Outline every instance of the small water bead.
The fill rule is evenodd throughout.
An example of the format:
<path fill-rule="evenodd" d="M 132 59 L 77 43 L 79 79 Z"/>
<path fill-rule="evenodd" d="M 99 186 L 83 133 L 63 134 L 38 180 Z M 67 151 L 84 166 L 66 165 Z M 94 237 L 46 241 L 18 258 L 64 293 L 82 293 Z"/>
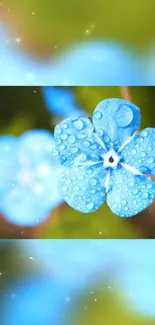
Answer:
<path fill-rule="evenodd" d="M 68 139 L 69 143 L 73 144 L 74 142 L 75 144 L 76 139 L 77 138 L 73 135 L 70 135 Z"/>
<path fill-rule="evenodd" d="M 81 132 L 77 134 L 77 138 L 81 140 L 82 139 L 86 138 L 87 135 L 85 133 L 81 133 Z"/>
<path fill-rule="evenodd" d="M 142 151 L 140 154 L 141 157 L 143 158 L 147 156 L 146 152 Z"/>
<path fill-rule="evenodd" d="M 122 127 L 127 127 L 132 122 L 133 118 L 133 113 L 132 108 L 127 105 L 123 104 L 123 105 L 121 104 L 118 109 L 117 114 L 115 119 L 118 125 Z"/>
<path fill-rule="evenodd" d="M 110 137 L 109 136 L 105 136 L 104 138 L 104 142 L 107 143 L 111 142 L 110 141 Z"/>
<path fill-rule="evenodd" d="M 78 186 L 74 186 L 74 191 L 80 191 L 80 187 L 77 185 Z"/>
<path fill-rule="evenodd" d="M 122 203 L 124 205 L 126 205 L 127 201 L 125 200 L 123 200 Z"/>
<path fill-rule="evenodd" d="M 88 141 L 84 141 L 83 143 L 84 147 L 89 147 L 90 146 L 90 142 Z"/>
<path fill-rule="evenodd" d="M 65 195 L 64 198 L 67 202 L 69 200 L 69 196 L 67 195 Z"/>
<path fill-rule="evenodd" d="M 150 146 L 146 148 L 148 150 L 146 151 L 150 151 L 148 152 L 152 151 L 152 146 L 151 148 Z"/>
<path fill-rule="evenodd" d="M 154 162 L 154 158 L 153 157 L 149 157 L 147 160 L 147 163 L 152 164 Z"/>
<path fill-rule="evenodd" d="M 66 140 L 68 136 L 65 132 L 64 134 L 61 135 L 61 139 L 64 140 Z"/>
<path fill-rule="evenodd" d="M 131 181 L 130 184 L 131 188 L 132 187 L 135 185 L 133 181 Z"/>
<path fill-rule="evenodd" d="M 66 184 L 70 184 L 71 182 L 70 178 L 69 180 L 68 178 L 66 181 Z"/>
<path fill-rule="evenodd" d="M 62 192 L 66 192 L 68 189 L 68 188 L 65 184 L 65 186 L 63 186 L 62 190 L 64 191 Z"/>
<path fill-rule="evenodd" d="M 142 143 L 143 142 L 143 138 L 139 136 L 138 136 L 136 140 L 137 143 Z"/>
<path fill-rule="evenodd" d="M 82 175 L 80 175 L 79 178 L 79 180 L 84 180 L 84 176 Z"/>
<path fill-rule="evenodd" d="M 147 137 L 148 135 L 148 131 L 144 130 L 142 132 L 141 130 L 141 134 L 143 137 Z"/>
<path fill-rule="evenodd" d="M 80 154 L 78 157 L 80 162 L 85 162 L 87 159 L 87 155 L 84 153 Z"/>
<path fill-rule="evenodd" d="M 95 178 L 91 178 L 93 179 L 90 179 L 90 183 L 93 187 L 94 186 L 97 184 L 97 180 Z"/>
<path fill-rule="evenodd" d="M 102 118 L 102 113 L 98 111 L 97 110 L 94 114 L 94 118 L 98 120 Z"/>
<path fill-rule="evenodd" d="M 59 149 L 63 151 L 66 147 L 65 145 L 60 145 Z"/>
<path fill-rule="evenodd" d="M 68 125 L 67 124 L 63 122 L 64 123 L 61 123 L 62 130 L 63 129 L 67 129 L 68 127 Z"/>
<path fill-rule="evenodd" d="M 58 145 L 62 143 L 62 141 L 59 137 L 59 139 L 56 139 L 56 142 Z"/>
<path fill-rule="evenodd" d="M 96 192 L 93 188 L 90 192 L 91 195 L 96 193 Z"/>
<path fill-rule="evenodd" d="M 142 196 L 142 198 L 145 198 L 143 199 L 148 198 L 148 193 L 143 193 Z"/>
<path fill-rule="evenodd" d="M 79 119 L 77 119 L 77 120 L 73 122 L 73 124 L 77 131 L 78 129 L 79 131 L 83 129 L 84 125 L 84 123 Z"/>
<path fill-rule="evenodd" d="M 71 153 L 77 153 L 79 150 L 79 148 L 77 147 L 73 147 L 70 149 Z"/>
<path fill-rule="evenodd" d="M 137 194 L 138 192 L 137 188 L 136 190 L 135 188 L 133 191 L 134 194 Z"/>
<path fill-rule="evenodd" d="M 58 125 L 55 129 L 56 134 L 60 134 L 59 135 L 63 132 L 62 131 L 61 129 Z"/>
<path fill-rule="evenodd" d="M 94 204 L 95 203 L 91 202 L 87 204 L 86 205 L 86 209 L 87 207 L 88 211 L 90 211 L 94 208 Z"/>

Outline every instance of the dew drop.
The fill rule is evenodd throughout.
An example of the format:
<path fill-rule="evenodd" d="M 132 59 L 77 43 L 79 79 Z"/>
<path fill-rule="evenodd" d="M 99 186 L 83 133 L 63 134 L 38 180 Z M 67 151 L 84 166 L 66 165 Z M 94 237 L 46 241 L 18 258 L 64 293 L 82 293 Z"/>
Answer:
<path fill-rule="evenodd" d="M 140 154 L 140 155 L 142 158 L 146 157 L 146 154 L 143 150 Z"/>
<path fill-rule="evenodd" d="M 59 150 L 64 150 L 66 148 L 65 145 L 61 145 L 59 148 L 61 149 Z"/>
<path fill-rule="evenodd" d="M 127 105 L 123 104 L 124 105 L 120 105 L 118 110 L 117 112 L 116 119 L 115 117 L 117 124 L 118 122 L 118 125 L 122 127 L 126 127 L 131 123 L 133 119 L 133 115 L 132 108 Z"/>
<path fill-rule="evenodd" d="M 66 140 L 68 136 L 67 135 L 66 133 L 65 133 L 61 135 L 61 139 L 64 140 Z"/>
<path fill-rule="evenodd" d="M 133 149 L 131 153 L 134 155 L 137 153 L 136 149 Z"/>
<path fill-rule="evenodd" d="M 84 141 L 83 144 L 85 147 L 89 147 L 90 145 L 89 141 Z"/>
<path fill-rule="evenodd" d="M 126 200 L 123 200 L 122 203 L 124 205 L 126 205 L 127 201 L 126 203 Z"/>
<path fill-rule="evenodd" d="M 147 160 L 148 163 L 151 164 L 154 162 L 154 158 L 153 157 L 149 157 Z"/>
<path fill-rule="evenodd" d="M 62 123 L 61 126 L 63 129 L 67 129 L 68 127 L 69 126 L 65 123 Z"/>
<path fill-rule="evenodd" d="M 91 202 L 87 204 L 86 203 L 86 208 L 90 211 L 94 208 L 94 204 L 95 203 Z"/>
<path fill-rule="evenodd" d="M 79 149 L 77 147 L 73 147 L 70 149 L 71 153 L 77 153 Z"/>
<path fill-rule="evenodd" d="M 84 126 L 83 122 L 79 119 L 75 121 L 74 120 L 73 124 L 76 129 L 80 131 L 81 130 L 82 130 Z"/>
<path fill-rule="evenodd" d="M 75 143 L 76 139 L 74 135 L 70 135 L 69 139 L 68 140 L 71 144 Z"/>
<path fill-rule="evenodd" d="M 147 137 L 148 135 L 148 131 L 144 130 L 142 132 L 141 130 L 141 134 L 143 137 Z"/>
<path fill-rule="evenodd" d="M 148 193 L 143 193 L 142 198 L 145 198 L 143 199 L 148 198 Z"/>
<path fill-rule="evenodd" d="M 68 187 L 67 186 L 63 186 L 62 190 L 64 191 L 62 192 L 66 192 L 68 189 Z"/>
<path fill-rule="evenodd" d="M 94 186 L 97 184 L 97 180 L 95 178 L 91 178 L 93 179 L 90 179 L 90 183 L 93 187 Z"/>
<path fill-rule="evenodd" d="M 133 191 L 134 194 L 137 194 L 138 192 L 137 188 L 136 190 L 135 188 Z"/>
<path fill-rule="evenodd" d="M 143 142 L 143 138 L 139 136 L 138 136 L 136 140 L 137 143 L 142 143 Z"/>
<path fill-rule="evenodd" d="M 98 111 L 97 110 L 94 114 L 94 118 L 98 120 L 102 118 L 102 113 Z"/>
<path fill-rule="evenodd" d="M 84 178 L 83 174 L 82 176 L 81 174 L 79 177 L 79 180 L 83 180 Z"/>
<path fill-rule="evenodd" d="M 79 191 L 80 189 L 81 188 L 77 185 L 78 186 L 74 186 L 74 191 Z"/>

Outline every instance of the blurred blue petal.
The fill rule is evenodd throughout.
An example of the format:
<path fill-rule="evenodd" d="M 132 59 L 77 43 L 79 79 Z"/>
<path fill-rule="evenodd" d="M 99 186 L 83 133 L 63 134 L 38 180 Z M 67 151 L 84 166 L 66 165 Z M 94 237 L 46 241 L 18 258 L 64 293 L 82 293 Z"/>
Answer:
<path fill-rule="evenodd" d="M 61 53 L 57 58 L 44 62 L 40 62 L 35 59 L 30 58 L 24 54 L 18 49 L 20 45 L 16 43 L 16 51 L 11 45 L 5 34 L 2 26 L 0 26 L 0 72 L 0 85 L 39 85 L 43 86 L 80 85 L 86 86 L 93 85 L 106 85 L 110 86 L 119 85 L 148 85 L 149 83 L 146 68 L 144 70 L 144 65 L 141 58 L 135 53 L 124 45 L 113 42 L 95 41 L 82 43 Z"/>
<path fill-rule="evenodd" d="M 61 88 L 46 86 L 48 87 L 42 87 L 42 92 L 46 107 L 51 113 L 57 116 L 68 117 L 80 117 L 78 116 L 84 115 L 84 113 L 78 105 L 77 105 L 74 92 L 70 89 Z"/>
<path fill-rule="evenodd" d="M 16 147 L 11 159 L 15 163 L 8 167 L 8 172 L 10 176 L 10 167 L 12 177 L 6 178 L 6 182 L 3 193 L 2 211 L 8 221 L 23 226 L 34 226 L 42 222 L 47 218 L 50 211 L 59 205 L 62 201 L 57 189 L 57 177 L 60 171 L 62 170 L 61 167 L 52 155 L 53 145 L 53 136 L 50 132 L 42 130 L 36 130 L 32 131 L 28 131 L 16 140 Z M 3 168 L 5 168 L 4 164 Z"/>
<path fill-rule="evenodd" d="M 4 321 L 3 325 L 16 325 L 18 321 L 18 323 L 24 325 L 58 325 L 65 324 L 64 320 L 70 307 L 70 301 L 72 297 L 72 292 L 70 287 L 60 281 L 61 280 L 57 281 L 55 278 L 39 276 L 34 277 L 20 278 L 15 281 L 13 285 L 9 286 L 4 298 L 5 305 L 4 314 L 5 312 Z"/>

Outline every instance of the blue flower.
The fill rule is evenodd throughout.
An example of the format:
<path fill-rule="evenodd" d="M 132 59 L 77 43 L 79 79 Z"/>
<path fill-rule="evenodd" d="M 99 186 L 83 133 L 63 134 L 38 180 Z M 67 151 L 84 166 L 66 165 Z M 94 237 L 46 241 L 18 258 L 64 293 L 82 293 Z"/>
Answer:
<path fill-rule="evenodd" d="M 72 297 L 72 288 L 68 285 L 50 276 L 32 276 L 27 278 L 23 277 L 17 279 L 19 280 L 14 281 L 14 284 L 8 286 L 5 290 L 5 308 L 3 308 L 4 317 L 3 320 L 5 325 L 16 325 L 18 318 L 18 323 L 24 325 L 56 325 L 65 324 L 65 317 L 67 316 L 70 309 L 70 301 Z"/>
<path fill-rule="evenodd" d="M 140 112 L 139 108 L 130 102 L 122 99 L 106 99 L 99 103 L 96 108 L 92 119 L 84 117 L 76 119 L 66 119 L 56 126 L 54 134 L 55 140 L 55 153 L 59 158 L 62 165 L 66 166 L 66 170 L 60 176 L 58 184 L 59 191 L 63 198 L 70 206 L 79 211 L 86 213 L 97 210 L 103 203 L 107 194 L 107 202 L 112 211 L 116 214 L 122 217 L 130 217 L 135 215 L 150 205 L 155 197 L 155 183 L 145 174 L 155 175 L 155 129 L 151 128 L 146 128 L 138 134 L 134 134 L 140 125 Z"/>
<path fill-rule="evenodd" d="M 61 171 L 61 167 L 54 158 L 52 154 L 54 139 L 53 141 L 53 136 L 50 132 L 41 130 L 36 130 L 32 131 L 28 131 L 18 138 L 9 137 L 3 137 L 0 140 L 0 173 L 1 181 L 0 190 L 1 200 L 0 208 L 6 219 L 10 222 L 23 226 L 34 226 L 44 221 L 48 216 L 49 212 L 63 201 L 57 189 L 57 174 Z"/>
<path fill-rule="evenodd" d="M 57 116 L 70 117 L 78 117 L 82 115 L 82 111 L 78 105 L 77 105 L 74 92 L 70 89 L 59 87 L 61 88 L 46 86 L 48 87 L 42 87 L 42 91 L 44 100 L 48 110 L 52 113 Z"/>

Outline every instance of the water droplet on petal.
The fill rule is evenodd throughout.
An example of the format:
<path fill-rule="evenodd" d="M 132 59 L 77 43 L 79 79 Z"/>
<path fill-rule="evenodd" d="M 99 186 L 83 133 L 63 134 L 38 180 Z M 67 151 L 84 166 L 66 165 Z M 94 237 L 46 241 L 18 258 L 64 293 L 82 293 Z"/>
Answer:
<path fill-rule="evenodd" d="M 65 145 L 61 145 L 59 148 L 60 150 L 64 150 L 66 148 Z"/>
<path fill-rule="evenodd" d="M 142 158 L 146 157 L 146 154 L 143 150 L 140 154 L 140 155 Z"/>
<path fill-rule="evenodd" d="M 136 149 L 134 149 L 130 152 L 134 155 L 137 153 Z"/>
<path fill-rule="evenodd" d="M 62 123 L 61 126 L 63 129 L 67 129 L 68 127 L 69 126 L 65 123 Z"/>
<path fill-rule="evenodd" d="M 153 157 L 149 157 L 147 160 L 148 163 L 151 164 L 154 162 L 154 158 Z"/>
<path fill-rule="evenodd" d="M 117 124 L 118 122 L 118 125 L 122 127 L 126 127 L 131 123 L 133 119 L 133 115 L 132 108 L 127 105 L 123 104 L 124 105 L 120 105 L 118 110 L 117 112 L 116 119 L 115 117 Z"/>
<path fill-rule="evenodd" d="M 141 130 L 141 134 L 143 137 L 147 137 L 148 135 L 148 131 L 144 130 L 142 132 Z"/>
<path fill-rule="evenodd" d="M 67 135 L 66 133 L 65 133 L 61 135 L 61 139 L 64 140 L 66 140 L 68 136 Z"/>
<path fill-rule="evenodd" d="M 74 135 L 70 135 L 68 140 L 71 144 L 75 143 L 76 139 Z"/>
<path fill-rule="evenodd" d="M 80 131 L 81 130 L 82 130 L 84 126 L 83 122 L 79 119 L 75 121 L 74 120 L 73 124 L 76 129 Z"/>
<path fill-rule="evenodd" d="M 90 179 L 90 183 L 93 187 L 94 186 L 97 184 L 97 180 L 95 178 L 91 178 L 93 179 Z"/>
<path fill-rule="evenodd" d="M 94 208 L 94 204 L 95 203 L 91 202 L 87 204 L 86 203 L 86 208 L 90 211 Z"/>
<path fill-rule="evenodd" d="M 98 120 L 102 118 L 102 113 L 98 111 L 97 110 L 94 114 L 94 118 Z"/>
<path fill-rule="evenodd" d="M 74 186 L 74 191 L 79 191 L 80 189 L 80 187 L 78 186 Z"/>
<path fill-rule="evenodd" d="M 133 191 L 134 194 L 137 194 L 138 192 L 137 188 L 136 190 L 135 188 Z"/>
<path fill-rule="evenodd" d="M 89 141 L 84 141 L 83 144 L 85 147 L 89 147 L 90 145 Z"/>
<path fill-rule="evenodd" d="M 143 193 L 142 195 L 142 199 L 143 197 L 144 199 L 148 197 L 148 193 Z"/>
<path fill-rule="evenodd" d="M 77 153 L 79 149 L 77 147 L 73 147 L 70 149 L 71 153 Z"/>
<path fill-rule="evenodd" d="M 143 142 L 143 138 L 139 136 L 138 136 L 136 140 L 137 143 L 142 143 Z"/>
<path fill-rule="evenodd" d="M 68 187 L 67 186 L 63 186 L 62 190 L 64 191 L 62 192 L 66 192 L 68 189 Z"/>

